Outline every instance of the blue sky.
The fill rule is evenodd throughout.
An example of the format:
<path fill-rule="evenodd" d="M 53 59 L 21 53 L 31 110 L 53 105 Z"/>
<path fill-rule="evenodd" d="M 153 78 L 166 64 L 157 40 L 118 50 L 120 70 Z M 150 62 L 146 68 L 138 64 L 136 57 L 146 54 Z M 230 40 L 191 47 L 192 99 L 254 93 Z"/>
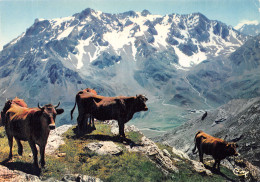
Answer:
<path fill-rule="evenodd" d="M 33 24 L 35 19 L 38 18 L 50 19 L 70 16 L 83 10 L 89 8 L 109 13 L 119 13 L 131 10 L 137 11 L 141 11 L 145 9 L 149 10 L 153 14 L 157 14 L 164 15 L 174 13 L 183 14 L 187 14 L 196 12 L 200 12 L 210 19 L 215 20 L 219 20 L 231 26 L 235 26 L 242 22 L 254 21 L 255 22 L 260 22 L 260 0 L 0 0 L 0 50 L 2 50 L 2 46 L 6 44 L 24 32 Z"/>

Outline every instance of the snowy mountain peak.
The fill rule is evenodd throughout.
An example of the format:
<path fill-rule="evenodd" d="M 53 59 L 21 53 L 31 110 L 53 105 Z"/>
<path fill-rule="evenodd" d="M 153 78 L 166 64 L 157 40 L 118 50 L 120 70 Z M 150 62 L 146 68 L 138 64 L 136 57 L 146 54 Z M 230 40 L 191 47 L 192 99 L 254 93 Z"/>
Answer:
<path fill-rule="evenodd" d="M 252 23 L 245 24 L 238 26 L 235 27 L 237 30 L 246 35 L 255 36 L 259 34 L 260 34 L 260 23 L 256 22 L 252 22 Z"/>
<path fill-rule="evenodd" d="M 18 87 L 25 88 L 30 87 L 29 91 L 24 91 L 29 99 L 37 95 L 45 100 L 45 96 L 39 89 L 54 89 L 56 93 L 63 88 L 65 96 L 87 86 L 105 89 L 107 96 L 120 90 L 127 94 L 131 91 L 142 91 L 144 87 L 159 92 L 161 85 L 167 83 L 176 76 L 178 69 L 187 71 L 205 60 L 209 61 L 219 56 L 228 56 L 244 43 L 247 37 L 221 22 L 210 20 L 200 13 L 196 13 L 184 15 L 175 14 L 161 15 L 155 15 L 146 10 L 139 12 L 130 11 L 117 14 L 105 13 L 88 8 L 72 16 L 48 20 L 42 19 L 36 19 L 33 25 L 17 38 L 7 45 L 0 54 L 0 78 L 0 84 L 4 87 L 10 85 L 5 93 L 20 95 Z M 106 81 L 109 77 L 113 83 Z"/>
<path fill-rule="evenodd" d="M 198 64 L 204 60 L 212 58 L 221 55 L 226 55 L 232 52 L 247 39 L 230 27 L 218 21 L 211 21 L 200 13 L 196 13 L 185 15 L 172 14 L 163 16 L 151 14 L 147 9 L 140 12 L 129 11 L 124 13 L 114 14 L 105 13 L 88 8 L 81 12 L 68 17 L 58 19 L 46 20 L 36 19 L 34 24 L 26 31 L 24 38 L 32 36 L 36 38 L 31 43 L 39 48 L 45 45 L 53 50 L 62 57 L 71 60 L 77 70 L 84 67 L 85 63 L 92 63 L 101 59 L 104 51 L 115 56 L 120 56 L 123 60 L 127 59 L 138 60 L 148 57 L 152 54 L 172 48 L 177 56 L 179 66 L 187 68 Z"/>

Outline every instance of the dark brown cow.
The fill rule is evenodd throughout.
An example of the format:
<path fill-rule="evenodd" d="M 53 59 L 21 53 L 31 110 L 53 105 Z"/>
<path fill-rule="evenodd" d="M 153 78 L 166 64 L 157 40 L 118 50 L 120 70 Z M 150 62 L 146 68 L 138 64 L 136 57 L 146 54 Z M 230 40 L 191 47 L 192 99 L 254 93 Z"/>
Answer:
<path fill-rule="evenodd" d="M 219 138 L 216 138 L 202 131 L 198 131 L 195 136 L 194 143 L 195 141 L 195 146 L 193 150 L 192 149 L 193 154 L 195 154 L 196 146 L 199 152 L 200 162 L 204 163 L 203 162 L 203 154 L 211 155 L 215 160 L 215 162 L 213 166 L 213 168 L 215 168 L 217 164 L 217 167 L 218 171 L 220 168 L 220 161 L 224 159 L 229 156 L 237 156 L 238 154 L 236 150 L 237 144 L 233 142 L 227 142 Z"/>
<path fill-rule="evenodd" d="M 144 96 L 143 95 L 139 95 L 135 97 L 127 97 L 123 96 L 113 97 L 105 97 L 95 96 L 89 97 L 85 100 L 85 104 L 87 103 L 88 110 L 87 111 L 85 107 L 85 112 L 90 112 L 91 115 L 95 118 L 102 121 L 107 120 L 111 120 L 113 119 L 118 121 L 119 130 L 119 134 L 121 137 L 125 137 L 124 128 L 124 124 L 128 122 L 129 120 L 133 118 L 133 115 L 137 112 L 143 111 L 147 111 L 148 109 L 145 103 L 148 99 Z"/>
<path fill-rule="evenodd" d="M 4 107 L 2 111 L 1 110 L 0 122 L 0 126 L 3 125 L 4 125 L 5 121 L 5 115 L 7 111 L 11 106 L 13 104 L 19 105 L 19 106 L 28 108 L 28 106 L 23 99 L 21 99 L 17 97 L 16 97 L 12 100 L 6 100 L 5 106 Z"/>
<path fill-rule="evenodd" d="M 128 122 L 133 116 L 136 112 L 145 111 L 149 110 L 148 109 L 145 103 L 148 99 L 144 96 L 143 95 L 139 95 L 135 97 L 127 97 L 123 96 L 113 97 L 106 97 L 97 95 L 89 94 L 88 95 L 84 95 L 81 99 L 82 110 L 79 110 L 79 117 L 83 117 L 86 114 L 90 114 L 95 118 L 102 121 L 107 120 L 113 120 L 113 119 L 118 121 L 119 129 L 119 134 L 121 137 L 125 137 L 124 130 L 124 124 Z M 73 111 L 72 109 L 71 116 L 72 118 Z"/>
<path fill-rule="evenodd" d="M 44 156 L 45 148 L 50 130 L 55 128 L 55 120 L 56 116 L 64 112 L 64 109 L 57 109 L 60 103 L 56 107 L 50 104 L 40 107 L 38 103 L 38 108 L 27 108 L 19 106 L 13 103 L 10 108 L 6 113 L 5 128 L 8 139 L 10 149 L 9 158 L 10 160 L 12 157 L 12 153 L 13 137 L 15 138 L 18 146 L 18 155 L 22 155 L 23 151 L 23 147 L 20 141 L 21 140 L 29 142 L 34 158 L 34 164 L 38 169 L 38 163 L 36 143 L 39 146 L 41 158 L 40 163 L 43 168 L 45 164 Z"/>
<path fill-rule="evenodd" d="M 95 130 L 96 129 L 94 123 L 94 117 L 93 117 L 88 113 L 84 113 L 84 104 L 82 104 L 82 98 L 84 101 L 84 98 L 89 96 L 90 93 L 91 97 L 93 95 L 97 95 L 97 92 L 93 89 L 87 88 L 85 89 L 80 91 L 76 94 L 74 107 L 73 108 L 71 112 L 72 113 L 74 113 L 73 112 L 75 108 L 77 103 L 78 109 L 78 111 L 79 115 L 77 119 L 78 128 L 78 132 L 80 133 L 84 131 L 90 127 Z M 73 117 L 71 113 L 71 119 L 73 119 Z M 84 121 L 87 120 L 87 122 Z M 91 125 L 92 123 L 92 127 Z"/>

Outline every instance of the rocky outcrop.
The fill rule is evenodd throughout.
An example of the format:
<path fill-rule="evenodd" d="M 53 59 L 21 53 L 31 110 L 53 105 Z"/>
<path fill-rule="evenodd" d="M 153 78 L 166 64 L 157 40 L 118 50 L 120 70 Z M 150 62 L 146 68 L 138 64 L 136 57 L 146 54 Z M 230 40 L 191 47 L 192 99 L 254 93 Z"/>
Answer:
<path fill-rule="evenodd" d="M 122 153 L 123 149 L 113 142 L 111 141 L 100 141 L 102 142 L 97 142 L 91 143 L 86 146 L 85 145 L 85 150 L 95 152 L 100 155 L 120 155 Z"/>
<path fill-rule="evenodd" d="M 206 169 L 204 165 L 200 162 L 193 160 L 191 160 L 191 161 L 193 165 L 193 169 L 197 172 L 201 174 L 212 175 L 212 172 L 210 170 Z"/>
<path fill-rule="evenodd" d="M 65 175 L 62 179 L 61 182 L 103 182 L 98 178 L 97 178 L 85 175 L 77 174 L 69 174 Z"/>
<path fill-rule="evenodd" d="M 164 173 L 173 172 L 178 172 L 178 168 L 175 166 L 174 165 L 172 160 L 169 156 L 169 154 L 168 152 L 164 152 L 150 139 L 145 136 L 144 135 L 141 139 L 141 143 L 137 145 L 127 145 L 126 148 L 129 152 L 138 152 L 142 153 L 146 155 L 162 169 Z M 106 123 L 110 125 L 111 125 L 111 132 L 116 135 L 118 135 L 118 131 L 119 131 L 117 122 L 115 121 L 107 121 Z M 129 131 L 138 132 L 142 134 L 139 129 L 132 125 L 131 126 L 125 125 L 125 132 L 131 132 Z"/>
<path fill-rule="evenodd" d="M 45 153 L 48 155 L 50 155 L 55 154 L 56 148 L 57 150 L 59 146 L 63 144 L 64 144 L 63 137 L 62 139 L 62 134 L 66 132 L 71 126 L 72 128 L 72 125 L 63 125 L 59 127 L 54 130 L 50 130 L 52 131 L 50 132 L 46 147 L 45 149 Z"/>
<path fill-rule="evenodd" d="M 4 166 L 0 165 L 0 181 L 7 182 L 36 182 L 40 182 L 41 180 L 37 176 L 29 174 L 27 174 L 23 172 L 15 170 L 11 170 Z"/>

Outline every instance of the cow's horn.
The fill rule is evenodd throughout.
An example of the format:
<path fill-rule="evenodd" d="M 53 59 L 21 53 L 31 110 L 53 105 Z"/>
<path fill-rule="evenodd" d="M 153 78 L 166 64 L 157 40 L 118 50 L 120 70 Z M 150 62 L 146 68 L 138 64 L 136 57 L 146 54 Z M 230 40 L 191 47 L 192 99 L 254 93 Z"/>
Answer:
<path fill-rule="evenodd" d="M 38 104 L 38 108 L 42 110 L 43 108 L 43 107 L 39 105 L 39 102 Z"/>
<path fill-rule="evenodd" d="M 56 110 L 57 107 L 59 107 L 60 103 L 59 101 L 58 105 L 54 106 Z"/>
<path fill-rule="evenodd" d="M 7 97 L 6 100 L 7 101 L 8 101 Z"/>

